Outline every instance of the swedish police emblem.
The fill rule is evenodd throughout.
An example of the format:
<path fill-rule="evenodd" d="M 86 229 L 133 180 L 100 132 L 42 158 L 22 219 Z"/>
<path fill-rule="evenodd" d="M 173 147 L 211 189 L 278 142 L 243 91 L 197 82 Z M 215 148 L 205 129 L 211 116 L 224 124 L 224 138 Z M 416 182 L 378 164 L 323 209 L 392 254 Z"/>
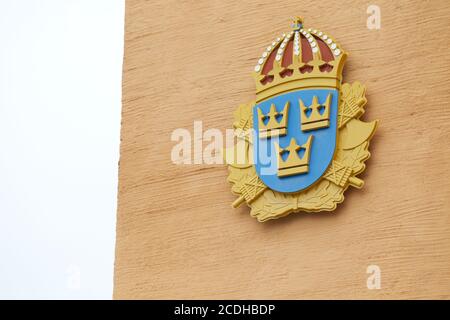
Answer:
<path fill-rule="evenodd" d="M 378 121 L 366 122 L 359 119 L 364 112 L 366 102 L 365 87 L 358 82 L 351 84 L 342 84 L 342 73 L 347 54 L 328 34 L 312 28 L 306 30 L 301 19 L 296 17 L 293 22 L 291 31 L 274 40 L 263 53 L 254 69 L 253 75 L 256 83 L 256 101 L 241 105 L 235 113 L 234 129 L 237 137 L 245 147 L 241 148 L 234 147 L 226 150 L 225 156 L 230 172 L 228 179 L 232 184 L 232 192 L 239 196 L 233 204 L 235 208 L 245 202 L 251 209 L 251 215 L 262 221 L 278 218 L 299 211 L 309 212 L 332 211 L 344 198 L 343 193 L 350 186 L 361 188 L 364 182 L 356 176 L 365 169 L 364 163 L 370 156 L 367 146 L 377 127 Z M 247 153 L 241 157 L 236 157 L 235 153 Z M 236 158 L 246 159 L 240 162 Z"/>

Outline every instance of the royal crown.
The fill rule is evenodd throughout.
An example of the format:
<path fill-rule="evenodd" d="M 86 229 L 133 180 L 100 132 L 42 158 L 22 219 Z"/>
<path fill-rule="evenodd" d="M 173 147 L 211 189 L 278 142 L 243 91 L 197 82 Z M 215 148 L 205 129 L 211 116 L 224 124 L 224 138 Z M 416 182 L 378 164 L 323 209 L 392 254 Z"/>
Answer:
<path fill-rule="evenodd" d="M 312 104 L 308 106 L 305 105 L 302 99 L 299 99 L 300 110 L 301 116 L 301 127 L 302 131 L 316 130 L 322 128 L 329 127 L 330 123 L 330 117 L 331 93 L 327 97 L 325 103 L 320 104 L 317 96 L 314 96 L 312 100 Z"/>
<path fill-rule="evenodd" d="M 289 108 L 289 100 L 285 105 L 283 110 L 280 112 L 277 111 L 275 104 L 271 104 L 270 110 L 268 114 L 263 114 L 260 108 L 258 108 L 259 130 L 259 134 L 261 138 L 280 136 L 286 135 L 287 131 L 287 123 Z"/>
<path fill-rule="evenodd" d="M 299 174 L 307 173 L 309 170 L 310 155 L 311 145 L 313 139 L 313 135 L 310 135 L 308 138 L 306 143 L 302 145 L 298 145 L 295 138 L 292 138 L 289 145 L 284 149 L 279 146 L 279 144 L 275 143 L 278 153 L 278 176 L 281 177 Z M 300 158 L 299 152 L 303 150 L 303 154 Z M 287 153 L 287 156 L 285 160 L 283 160 L 283 156 Z"/>
<path fill-rule="evenodd" d="M 254 76 L 256 83 L 256 92 L 257 102 L 264 100 L 281 92 L 291 91 L 303 88 L 339 88 L 342 80 L 342 71 L 347 55 L 336 42 L 326 34 L 315 29 L 304 29 L 301 17 L 293 20 L 292 31 L 283 35 L 272 42 L 263 53 L 254 70 Z"/>

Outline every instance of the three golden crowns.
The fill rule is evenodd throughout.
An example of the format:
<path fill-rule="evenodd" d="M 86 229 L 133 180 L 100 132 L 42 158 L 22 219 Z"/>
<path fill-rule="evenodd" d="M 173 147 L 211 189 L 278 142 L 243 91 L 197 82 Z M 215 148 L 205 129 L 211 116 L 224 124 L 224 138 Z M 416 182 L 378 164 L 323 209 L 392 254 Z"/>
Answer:
<path fill-rule="evenodd" d="M 310 135 L 304 145 L 298 145 L 296 139 L 292 138 L 289 145 L 285 148 L 281 148 L 277 142 L 276 144 L 278 155 L 278 176 L 282 177 L 306 173 L 309 171 L 310 150 L 312 145 L 313 135 Z M 301 130 L 305 132 L 329 127 L 330 123 L 330 110 L 332 94 L 330 93 L 323 103 L 319 103 L 318 97 L 314 96 L 310 105 L 306 106 L 302 99 L 299 100 Z M 283 136 L 287 134 L 288 126 L 288 118 L 290 103 L 288 100 L 285 105 L 282 111 L 277 111 L 275 104 L 271 104 L 270 110 L 267 114 L 263 114 L 262 110 L 258 107 L 258 119 L 259 137 L 263 139 L 274 137 Z M 303 151 L 303 157 L 299 156 L 299 151 Z"/>

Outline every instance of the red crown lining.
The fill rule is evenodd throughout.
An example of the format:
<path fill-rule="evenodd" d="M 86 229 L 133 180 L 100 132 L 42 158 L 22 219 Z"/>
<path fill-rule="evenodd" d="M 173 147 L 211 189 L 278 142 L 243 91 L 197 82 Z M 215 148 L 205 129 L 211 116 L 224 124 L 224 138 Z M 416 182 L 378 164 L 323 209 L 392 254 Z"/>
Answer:
<path fill-rule="evenodd" d="M 306 64 L 305 66 L 299 69 L 301 73 L 311 72 L 314 67 L 307 65 L 307 63 L 313 60 L 313 55 L 312 48 L 307 38 L 302 34 L 300 34 L 301 52 L 302 62 Z M 318 45 L 321 55 L 322 60 L 327 63 L 322 66 L 320 67 L 320 71 L 325 72 L 330 72 L 334 67 L 328 64 L 329 62 L 334 60 L 334 56 L 331 50 L 325 42 L 317 36 L 313 35 Z M 268 76 L 268 73 L 272 70 L 279 47 L 281 43 L 279 43 L 272 51 L 266 60 L 261 73 L 266 76 L 260 81 L 263 85 L 273 80 L 273 76 Z M 293 38 L 287 44 L 283 54 L 281 63 L 282 67 L 287 68 L 293 63 Z M 281 76 L 290 76 L 292 72 L 288 72 Z"/>
<path fill-rule="evenodd" d="M 278 49 L 280 45 L 280 42 L 272 51 L 266 61 L 262 70 L 262 74 L 267 75 L 273 68 L 273 66 Z"/>
<path fill-rule="evenodd" d="M 287 44 L 285 50 L 284 50 L 285 52 L 282 61 L 282 67 L 286 68 L 290 66 L 292 64 L 293 60 L 293 39 L 291 39 Z"/>
<path fill-rule="evenodd" d="M 301 48 L 302 62 L 305 63 L 309 62 L 309 61 L 313 60 L 313 55 L 311 46 L 306 37 L 302 34 L 301 35 Z"/>
<path fill-rule="evenodd" d="M 323 61 L 327 62 L 332 61 L 335 59 L 331 50 L 325 42 L 317 36 L 313 35 L 317 42 L 321 53 L 321 57 Z"/>

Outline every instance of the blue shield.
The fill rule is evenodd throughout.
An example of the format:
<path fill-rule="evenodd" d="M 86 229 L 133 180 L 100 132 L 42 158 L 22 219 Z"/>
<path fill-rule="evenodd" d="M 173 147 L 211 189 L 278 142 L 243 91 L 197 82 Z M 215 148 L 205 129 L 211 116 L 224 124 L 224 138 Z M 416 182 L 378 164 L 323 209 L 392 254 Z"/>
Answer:
<path fill-rule="evenodd" d="M 322 177 L 332 161 L 336 147 L 337 130 L 338 90 L 334 89 L 303 89 L 278 95 L 255 105 L 253 109 L 254 145 L 254 154 L 255 168 L 258 175 L 265 184 L 273 190 L 286 193 L 301 191 L 311 186 Z"/>

